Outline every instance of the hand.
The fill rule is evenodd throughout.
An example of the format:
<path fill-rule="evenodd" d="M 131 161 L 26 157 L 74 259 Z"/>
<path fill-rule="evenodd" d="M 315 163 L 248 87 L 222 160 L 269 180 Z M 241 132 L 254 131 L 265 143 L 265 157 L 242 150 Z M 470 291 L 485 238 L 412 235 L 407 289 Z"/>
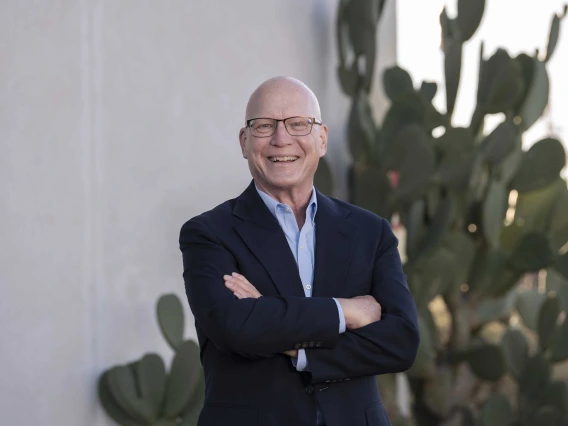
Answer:
<path fill-rule="evenodd" d="M 233 292 L 234 295 L 240 299 L 247 298 L 258 298 L 262 296 L 258 291 L 243 275 L 233 272 L 232 275 L 224 275 L 225 283 L 226 287 Z"/>
<path fill-rule="evenodd" d="M 345 317 L 347 329 L 356 329 L 377 321 L 381 320 L 381 305 L 375 300 L 373 296 L 366 295 L 364 296 L 358 296 L 351 299 L 337 299 L 341 306 Z"/>

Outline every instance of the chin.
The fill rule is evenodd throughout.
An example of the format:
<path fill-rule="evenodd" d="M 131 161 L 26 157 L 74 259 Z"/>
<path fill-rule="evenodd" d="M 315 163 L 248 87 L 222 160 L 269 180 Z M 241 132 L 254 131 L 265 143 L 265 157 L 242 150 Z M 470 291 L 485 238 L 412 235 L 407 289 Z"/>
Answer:
<path fill-rule="evenodd" d="M 267 184 L 272 186 L 281 188 L 294 186 L 298 184 L 299 180 L 297 177 L 287 176 L 264 176 L 260 179 Z"/>
<path fill-rule="evenodd" d="M 296 180 L 288 179 L 274 179 L 269 181 L 272 186 L 279 188 L 290 188 L 295 186 L 299 184 Z"/>
<path fill-rule="evenodd" d="M 290 177 L 288 178 L 284 177 L 279 178 L 274 178 L 267 181 L 273 186 L 284 189 L 287 189 L 295 187 L 299 187 L 306 184 L 305 181 L 296 177 Z"/>

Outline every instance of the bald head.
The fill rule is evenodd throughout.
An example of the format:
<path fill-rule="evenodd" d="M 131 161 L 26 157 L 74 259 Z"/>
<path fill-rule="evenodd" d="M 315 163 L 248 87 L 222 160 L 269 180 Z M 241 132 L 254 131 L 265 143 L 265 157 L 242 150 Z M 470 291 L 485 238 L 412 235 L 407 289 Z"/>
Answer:
<path fill-rule="evenodd" d="M 290 77 L 283 77 L 279 76 L 270 79 L 262 83 L 252 94 L 249 99 L 246 110 L 245 120 L 263 117 L 281 119 L 293 116 L 308 116 L 321 119 L 321 114 L 319 104 L 315 95 L 305 84 L 298 80 Z"/>

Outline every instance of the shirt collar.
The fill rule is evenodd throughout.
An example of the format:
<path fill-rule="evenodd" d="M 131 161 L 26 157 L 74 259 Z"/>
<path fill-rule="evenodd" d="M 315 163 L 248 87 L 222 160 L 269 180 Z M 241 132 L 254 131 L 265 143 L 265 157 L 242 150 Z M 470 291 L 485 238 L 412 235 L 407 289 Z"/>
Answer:
<path fill-rule="evenodd" d="M 255 187 L 258 193 L 269 210 L 277 218 L 277 213 L 279 208 L 289 208 L 289 206 L 283 203 L 279 202 L 263 191 L 258 188 L 255 183 Z M 306 211 L 306 216 L 310 218 L 313 225 L 315 217 L 317 210 L 317 198 L 315 188 L 313 185 L 311 198 Z"/>

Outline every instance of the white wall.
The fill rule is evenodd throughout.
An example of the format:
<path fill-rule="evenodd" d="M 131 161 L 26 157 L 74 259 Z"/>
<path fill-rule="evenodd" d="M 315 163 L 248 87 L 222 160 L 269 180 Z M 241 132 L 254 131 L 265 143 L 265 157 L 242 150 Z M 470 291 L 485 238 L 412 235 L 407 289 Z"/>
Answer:
<path fill-rule="evenodd" d="M 489 58 L 498 47 L 504 47 L 513 57 L 522 52 L 532 55 L 537 47 L 542 55 L 546 52 L 552 13 L 561 13 L 566 0 L 542 0 L 537 3 L 532 0 L 487 0 L 485 13 L 479 29 L 464 48 L 462 75 L 454 116 L 454 126 L 468 126 L 475 104 L 477 86 L 479 47 L 484 40 L 485 59 Z M 434 102 L 441 111 L 445 111 L 445 100 L 443 62 L 443 55 L 440 49 L 440 35 L 439 16 L 443 7 L 447 4 L 449 17 L 455 17 L 457 1 L 437 0 L 402 0 L 398 3 L 397 18 L 398 63 L 410 72 L 417 86 L 423 80 L 435 81 L 439 83 L 439 90 Z M 541 139 L 550 135 L 559 138 L 568 149 L 568 59 L 568 19 L 561 22 L 560 37 L 553 57 L 547 65 L 551 82 L 549 109 L 543 118 L 525 133 L 524 144 L 526 149 Z M 502 118 L 496 115 L 487 120 L 488 129 L 494 127 Z M 568 169 L 564 169 L 564 177 L 568 179 Z"/>
<path fill-rule="evenodd" d="M 0 424 L 5 425 L 87 426 L 112 424 L 98 405 L 95 390 L 96 379 L 104 368 L 139 358 L 147 351 L 159 351 L 169 363 L 171 352 L 161 338 L 154 317 L 154 304 L 161 294 L 174 291 L 185 301 L 178 238 L 181 225 L 189 218 L 241 193 L 251 178 L 239 151 L 237 137 L 248 95 L 260 82 L 274 75 L 290 75 L 305 81 L 318 95 L 331 132 L 329 156 L 339 170 L 345 170 L 346 152 L 342 139 L 349 100 L 340 93 L 335 73 L 336 59 L 334 24 L 337 0 L 162 1 L 152 0 L 26 0 L 5 0 L 0 3 L 0 188 L 3 201 L 0 213 L 0 327 L 2 375 L 0 382 Z M 381 30 L 381 65 L 394 63 L 395 8 L 391 0 Z M 381 93 L 374 93 L 374 104 L 381 104 Z M 187 336 L 194 335 L 191 317 Z"/>

